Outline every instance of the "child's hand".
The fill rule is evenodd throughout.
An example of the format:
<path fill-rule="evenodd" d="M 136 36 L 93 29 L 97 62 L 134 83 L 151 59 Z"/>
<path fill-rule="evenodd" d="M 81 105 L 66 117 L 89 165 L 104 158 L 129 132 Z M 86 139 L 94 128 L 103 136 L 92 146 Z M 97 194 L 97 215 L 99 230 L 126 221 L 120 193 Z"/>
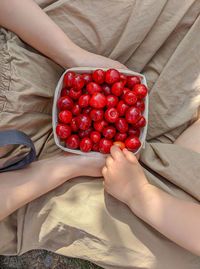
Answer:
<path fill-rule="evenodd" d="M 104 182 L 103 182 L 105 190 L 110 194 L 121 201 L 129 205 L 134 198 L 142 191 L 145 185 L 148 185 L 148 182 L 144 174 L 142 169 L 133 153 L 125 149 L 122 151 L 114 145 L 111 149 L 111 156 L 107 157 L 106 162 L 106 166 L 103 168 L 102 173 L 104 177 Z"/>

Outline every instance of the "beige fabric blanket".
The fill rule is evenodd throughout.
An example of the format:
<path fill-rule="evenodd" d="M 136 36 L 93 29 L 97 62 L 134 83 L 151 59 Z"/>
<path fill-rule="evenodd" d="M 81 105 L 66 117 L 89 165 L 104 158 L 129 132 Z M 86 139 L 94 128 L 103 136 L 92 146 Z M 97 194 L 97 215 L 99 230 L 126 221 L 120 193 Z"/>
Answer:
<path fill-rule="evenodd" d="M 37 0 L 47 13 L 68 35 L 76 44 L 88 50 L 117 60 L 127 65 L 130 69 L 145 74 L 149 85 L 150 95 L 149 126 L 146 147 L 141 156 L 141 161 L 149 181 L 174 196 L 199 203 L 200 199 L 200 154 L 173 144 L 174 140 L 197 118 L 200 104 L 200 1 L 195 0 L 61 0 Z M 116 269 L 123 268 L 157 269 L 200 269 L 200 258 L 179 247 L 139 219 L 123 204 L 105 193 L 102 187 L 102 179 L 94 179 L 83 177 L 72 180 L 25 206 L 0 223 L 0 254 L 8 255 L 21 254 L 31 249 L 43 248 L 65 255 L 89 260 L 105 268 Z M 34 141 L 39 158 L 45 158 L 60 151 L 55 145 L 52 134 L 51 116 L 52 102 L 55 86 L 63 70 L 54 63 L 25 44 L 15 35 L 1 28 L 0 37 L 0 129 L 18 128 L 28 134 Z"/>

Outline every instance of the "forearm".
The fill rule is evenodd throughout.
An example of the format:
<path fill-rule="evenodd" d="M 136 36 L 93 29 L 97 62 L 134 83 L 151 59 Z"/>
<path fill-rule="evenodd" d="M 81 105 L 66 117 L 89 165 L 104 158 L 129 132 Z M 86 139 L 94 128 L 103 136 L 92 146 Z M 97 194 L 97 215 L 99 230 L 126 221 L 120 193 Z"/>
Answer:
<path fill-rule="evenodd" d="M 65 68 L 73 65 L 73 58 L 77 51 L 82 50 L 77 46 L 76 46 L 58 26 L 53 22 L 33 0 L 0 0 L 0 25 L 16 33 L 19 37 L 27 43 L 47 56 L 52 59 Z"/>
<path fill-rule="evenodd" d="M 180 200 L 168 194 L 154 186 L 149 184 L 137 197 L 137 198 L 130 202 L 129 206 L 134 213 L 140 218 L 153 227 L 161 233 L 179 245 L 200 256 L 200 206 L 194 203 Z"/>
<path fill-rule="evenodd" d="M 63 161 L 63 157 L 59 156 L 45 160 L 35 162 L 29 166 L 27 168 L 15 171 L 2 173 L 0 175 L 0 221 L 6 217 L 16 210 L 29 202 L 37 198 L 55 188 L 63 183 L 67 180 L 76 176 L 76 172 L 77 168 L 73 163 L 67 156 Z"/>

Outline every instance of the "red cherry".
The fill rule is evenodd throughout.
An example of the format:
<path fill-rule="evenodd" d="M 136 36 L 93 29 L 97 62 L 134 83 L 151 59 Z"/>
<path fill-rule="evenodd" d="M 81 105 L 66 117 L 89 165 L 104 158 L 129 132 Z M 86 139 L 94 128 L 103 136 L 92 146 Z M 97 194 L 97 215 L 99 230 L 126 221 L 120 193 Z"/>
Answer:
<path fill-rule="evenodd" d="M 72 82 L 72 86 L 76 92 L 77 91 L 78 91 L 84 87 L 85 83 L 85 82 L 81 75 L 75 75 L 77 76 L 73 77 Z"/>
<path fill-rule="evenodd" d="M 138 100 L 137 101 L 134 106 L 137 107 L 142 113 L 145 109 L 145 103 L 140 99 Z"/>
<path fill-rule="evenodd" d="M 67 88 L 63 88 L 61 91 L 61 97 L 69 95 L 69 90 Z"/>
<path fill-rule="evenodd" d="M 130 91 L 128 92 L 124 95 L 124 99 L 127 104 L 130 105 L 134 105 L 135 104 L 137 100 L 137 96 L 134 92 Z"/>
<path fill-rule="evenodd" d="M 122 150 L 125 148 L 125 144 L 122 142 L 120 141 L 116 141 L 112 144 L 116 146 Z"/>
<path fill-rule="evenodd" d="M 69 92 L 69 96 L 73 99 L 75 100 L 79 98 L 82 94 L 82 90 L 76 91 L 75 92 L 74 88 L 71 88 Z"/>
<path fill-rule="evenodd" d="M 93 151 L 97 151 L 98 153 L 99 149 L 99 143 L 95 143 L 94 145 L 93 143 L 92 150 Z"/>
<path fill-rule="evenodd" d="M 121 97 L 123 100 L 126 93 L 132 91 L 128 88 L 124 87 L 122 96 Z"/>
<path fill-rule="evenodd" d="M 91 109 L 90 115 L 90 119 L 91 117 L 92 121 L 96 121 L 94 122 L 102 120 L 104 116 L 104 112 L 103 109 L 93 109 L 92 111 Z"/>
<path fill-rule="evenodd" d="M 110 151 L 110 149 L 112 145 L 112 141 L 111 141 L 107 139 L 101 139 L 99 143 L 99 150 L 101 153 L 108 154 Z"/>
<path fill-rule="evenodd" d="M 71 135 L 66 141 L 66 143 L 65 141 L 67 147 L 71 149 L 77 149 L 79 147 L 80 141 L 80 137 L 79 139 L 78 135 L 74 134 L 75 135 Z"/>
<path fill-rule="evenodd" d="M 93 80 L 97 83 L 99 84 L 103 84 L 105 80 L 105 73 L 102 69 L 98 69 L 94 71 L 92 75 Z"/>
<path fill-rule="evenodd" d="M 83 88 L 82 90 L 82 94 L 89 94 L 86 89 L 87 88 Z"/>
<path fill-rule="evenodd" d="M 128 125 L 127 121 L 123 118 L 119 118 L 115 124 L 117 130 L 122 133 L 126 133 L 128 130 Z"/>
<path fill-rule="evenodd" d="M 103 136 L 108 139 L 112 139 L 115 135 L 116 133 L 116 129 L 112 126 L 107 126 L 109 127 L 105 127 L 103 130 Z"/>
<path fill-rule="evenodd" d="M 129 136 L 125 141 L 125 145 L 128 150 L 131 150 L 136 151 L 141 145 L 140 141 L 139 140 L 136 136 Z"/>
<path fill-rule="evenodd" d="M 81 114 L 81 109 L 78 103 L 75 103 L 72 109 L 73 110 L 71 110 L 73 115 L 77 115 Z"/>
<path fill-rule="evenodd" d="M 79 137 L 82 138 L 86 137 L 90 137 L 91 132 L 92 134 L 93 129 L 94 128 L 90 127 L 86 130 L 79 130 Z"/>
<path fill-rule="evenodd" d="M 129 107 L 122 99 L 117 105 L 117 111 L 118 111 L 120 116 L 124 116 L 126 112 Z"/>
<path fill-rule="evenodd" d="M 107 101 L 107 105 L 106 103 L 107 108 L 115 107 L 119 101 L 118 97 L 114 95 L 109 95 L 106 97 Z"/>
<path fill-rule="evenodd" d="M 120 73 L 115 69 L 110 69 L 106 71 L 106 74 L 105 79 L 106 83 L 111 84 L 112 84 L 120 80 Z"/>
<path fill-rule="evenodd" d="M 88 107 L 90 102 L 90 96 L 86 94 L 82 95 L 81 95 L 78 101 L 79 106 L 82 108 Z"/>
<path fill-rule="evenodd" d="M 139 120 L 134 124 L 133 125 L 132 124 L 133 128 L 137 129 L 142 128 L 146 125 L 146 118 L 145 120 L 144 116 L 141 116 Z"/>
<path fill-rule="evenodd" d="M 118 120 L 119 116 L 119 114 L 116 108 L 110 108 L 106 110 L 105 113 L 105 119 L 107 122 L 114 123 Z"/>
<path fill-rule="evenodd" d="M 147 90 L 146 86 L 143 84 L 138 84 L 134 86 L 132 90 L 136 93 L 139 99 L 142 99 L 146 97 L 148 91 Z"/>
<path fill-rule="evenodd" d="M 125 115 L 126 119 L 128 123 L 133 124 L 137 122 L 140 118 L 141 117 L 141 113 L 139 109 L 135 107 L 130 107 L 127 111 Z"/>
<path fill-rule="evenodd" d="M 101 138 L 101 134 L 97 131 L 93 131 L 90 135 L 90 137 L 93 143 L 95 143 L 95 144 L 99 142 Z"/>
<path fill-rule="evenodd" d="M 120 74 L 120 80 L 123 84 L 125 86 L 127 82 L 127 76 L 123 74 Z"/>
<path fill-rule="evenodd" d="M 73 106 L 73 101 L 69 96 L 65 96 L 63 97 L 62 97 L 58 100 L 57 105 L 58 109 L 66 110 L 67 109 L 71 109 Z"/>
<path fill-rule="evenodd" d="M 89 116 L 85 114 L 81 114 L 77 116 L 77 121 L 76 119 L 77 126 L 80 127 L 78 128 L 82 130 L 86 130 L 90 127 L 92 122 Z"/>
<path fill-rule="evenodd" d="M 85 85 L 91 82 L 92 82 L 92 75 L 87 73 L 83 73 L 85 74 L 82 74 L 82 78 L 84 79 L 85 83 Z"/>
<path fill-rule="evenodd" d="M 102 108 L 106 106 L 107 99 L 106 98 L 102 93 L 96 92 L 98 93 L 94 93 L 91 98 L 90 101 L 90 105 L 95 108 Z"/>
<path fill-rule="evenodd" d="M 80 150 L 83 152 L 87 152 L 91 151 L 92 147 L 92 142 L 90 138 L 88 137 L 86 137 L 82 139 L 80 143 Z"/>
<path fill-rule="evenodd" d="M 104 92 L 105 96 L 111 95 L 111 87 L 107 84 L 103 84 L 102 87 L 102 91 Z"/>
<path fill-rule="evenodd" d="M 114 140 L 117 141 L 124 141 L 127 137 L 127 133 L 122 133 L 118 132 L 115 136 Z"/>
<path fill-rule="evenodd" d="M 111 90 L 112 94 L 117 95 L 115 96 L 119 96 L 122 95 L 124 86 L 123 83 L 124 82 L 115 82 L 112 86 Z"/>
<path fill-rule="evenodd" d="M 87 92 L 91 95 L 97 92 L 102 92 L 102 89 L 100 85 L 94 82 L 89 82 L 91 83 L 87 84 L 86 88 Z"/>
<path fill-rule="evenodd" d="M 94 122 L 93 126 L 95 130 L 101 133 L 106 126 L 108 126 L 108 122 L 104 120 L 102 120 L 100 121 Z"/>
<path fill-rule="evenodd" d="M 86 114 L 89 115 L 93 108 L 89 106 L 89 107 L 84 108 L 82 114 Z"/>
<path fill-rule="evenodd" d="M 79 128 L 78 127 L 77 123 L 76 122 L 77 118 L 75 117 L 76 118 L 72 118 L 71 123 L 70 121 L 71 130 L 76 133 L 77 133 Z"/>
<path fill-rule="evenodd" d="M 132 135 L 138 137 L 139 139 L 140 134 L 140 130 L 138 129 L 134 129 L 133 127 L 129 127 L 128 131 L 128 135 Z"/>
<path fill-rule="evenodd" d="M 64 110 L 60 112 L 58 116 L 59 120 L 64 123 L 69 123 L 72 119 L 72 112 L 68 110 Z"/>
<path fill-rule="evenodd" d="M 140 84 L 140 80 L 138 76 L 129 76 L 127 79 L 127 83 L 126 84 L 128 88 L 132 89 L 134 86 L 134 85 L 139 84 Z"/>
<path fill-rule="evenodd" d="M 68 87 L 72 87 L 73 81 L 72 83 L 74 76 L 75 78 L 75 74 L 72 72 L 67 72 L 64 77 L 63 80 L 65 86 Z"/>
<path fill-rule="evenodd" d="M 71 134 L 71 129 L 69 125 L 59 124 L 56 126 L 56 133 L 60 139 L 64 139 L 68 138 Z"/>

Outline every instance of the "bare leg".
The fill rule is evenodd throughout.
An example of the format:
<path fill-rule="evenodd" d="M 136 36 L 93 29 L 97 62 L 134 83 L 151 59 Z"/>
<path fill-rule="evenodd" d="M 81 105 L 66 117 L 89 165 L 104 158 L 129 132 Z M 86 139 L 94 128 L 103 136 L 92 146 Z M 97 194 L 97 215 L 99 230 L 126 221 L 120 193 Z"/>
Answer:
<path fill-rule="evenodd" d="M 174 143 L 175 144 L 179 145 L 183 147 L 188 148 L 197 152 L 200 153 L 200 119 L 198 120 L 188 128 L 178 137 Z"/>

